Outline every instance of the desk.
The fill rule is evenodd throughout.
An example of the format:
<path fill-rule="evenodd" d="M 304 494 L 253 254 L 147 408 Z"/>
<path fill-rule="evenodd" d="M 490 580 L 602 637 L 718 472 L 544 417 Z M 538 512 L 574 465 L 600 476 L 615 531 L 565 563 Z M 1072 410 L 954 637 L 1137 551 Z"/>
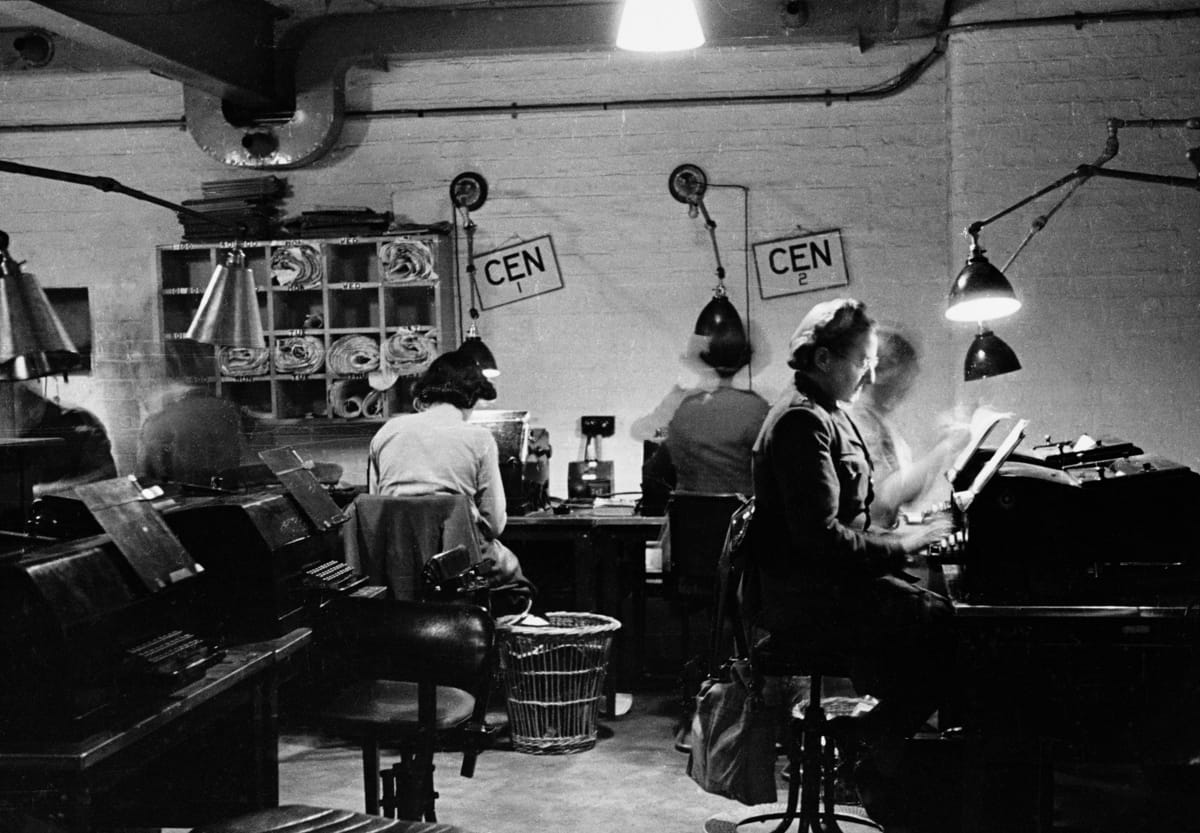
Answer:
<path fill-rule="evenodd" d="M 78 741 L 38 741 L 0 742 L 0 805 L 52 822 L 66 833 L 90 833 L 98 827 L 190 827 L 279 804 L 277 687 L 284 665 L 311 642 L 311 630 L 302 627 L 279 639 L 230 647 L 223 661 L 207 670 L 206 676 L 152 703 L 140 715 Z"/>
<path fill-rule="evenodd" d="M 623 627 L 615 636 L 613 653 L 605 683 L 607 714 L 614 717 L 617 675 L 625 682 L 644 668 L 645 641 L 645 544 L 659 537 L 666 520 L 664 516 L 640 516 L 629 510 L 584 508 L 560 515 L 544 511 L 509 518 L 502 539 L 520 557 L 522 544 L 540 542 L 559 544 L 570 551 L 563 556 L 571 559 L 574 582 L 574 604 L 578 610 L 600 613 L 619 618 L 622 572 L 630 577 L 634 619 L 632 628 Z M 631 643 L 633 647 L 631 665 L 628 647 Z"/>
<path fill-rule="evenodd" d="M 1192 778 L 1190 762 L 1200 749 L 1200 611 L 1184 586 L 1175 598 L 1141 590 L 1131 582 L 1122 598 L 1105 603 L 1094 598 L 1017 601 L 1000 594 L 961 597 L 957 564 L 947 569 L 935 562 L 929 566 L 928 586 L 953 600 L 956 673 L 939 715 L 943 726 L 958 726 L 961 816 L 955 829 L 993 833 L 1032 833 L 1051 829 L 1055 815 L 1055 770 L 1092 766 L 1094 773 L 1141 770 Z M 1137 790 L 1127 784 L 1128 796 L 1165 808 L 1175 797 L 1165 778 L 1158 785 L 1148 781 Z M 1170 825 L 1148 824 L 1127 829 L 1171 829 Z"/>

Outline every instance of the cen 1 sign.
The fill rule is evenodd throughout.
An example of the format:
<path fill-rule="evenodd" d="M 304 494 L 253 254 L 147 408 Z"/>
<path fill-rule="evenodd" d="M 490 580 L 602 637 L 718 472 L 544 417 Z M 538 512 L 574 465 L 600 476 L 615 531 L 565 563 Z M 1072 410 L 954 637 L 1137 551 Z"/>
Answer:
<path fill-rule="evenodd" d="M 551 236 L 543 236 L 473 256 L 476 279 L 482 309 L 490 309 L 562 288 L 563 282 Z"/>
<path fill-rule="evenodd" d="M 804 234 L 756 244 L 753 247 L 761 297 L 765 299 L 847 285 L 848 281 L 843 255 L 840 230 Z"/>

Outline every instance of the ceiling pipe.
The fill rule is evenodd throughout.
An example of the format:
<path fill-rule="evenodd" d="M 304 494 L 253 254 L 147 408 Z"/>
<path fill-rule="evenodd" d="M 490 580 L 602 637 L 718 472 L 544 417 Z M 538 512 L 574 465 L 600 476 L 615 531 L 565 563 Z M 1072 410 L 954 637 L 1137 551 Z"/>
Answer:
<path fill-rule="evenodd" d="M 552 5 L 453 8 L 411 8 L 360 14 L 325 14 L 294 25 L 275 40 L 273 8 L 262 0 L 212 0 L 192 6 L 186 22 L 154 0 L 111 0 L 98 12 L 73 0 L 24 0 L 13 4 L 14 15 L 184 83 L 185 126 L 201 148 L 221 162 L 234 167 L 297 168 L 319 161 L 337 142 L 345 119 L 345 75 L 354 66 L 386 69 L 388 60 L 445 55 L 612 50 L 622 5 L 614 0 Z M 943 0 L 906 0 L 903 18 L 897 21 L 893 0 L 863 0 L 854 4 L 833 0 L 811 0 L 804 26 L 782 26 L 776 6 L 755 14 L 728 15 L 701 8 L 702 22 L 713 46 L 842 40 L 868 42 L 881 35 L 900 39 L 935 33 L 932 11 L 941 11 Z"/>
<path fill-rule="evenodd" d="M 289 111 L 277 116 L 238 118 L 219 96 L 195 87 L 184 87 L 185 120 L 190 134 L 203 150 L 225 164 L 237 167 L 270 168 L 298 168 L 318 161 L 337 142 L 345 117 L 345 75 L 354 66 L 387 70 L 389 56 L 474 53 L 601 48 L 612 48 L 597 38 L 596 32 L 615 31 L 619 7 L 608 2 L 564 7 L 527 7 L 496 9 L 417 9 L 353 15 L 328 15 L 294 27 L 283 38 L 275 51 L 284 65 L 278 73 L 281 83 L 291 86 L 280 95 L 295 102 Z"/>

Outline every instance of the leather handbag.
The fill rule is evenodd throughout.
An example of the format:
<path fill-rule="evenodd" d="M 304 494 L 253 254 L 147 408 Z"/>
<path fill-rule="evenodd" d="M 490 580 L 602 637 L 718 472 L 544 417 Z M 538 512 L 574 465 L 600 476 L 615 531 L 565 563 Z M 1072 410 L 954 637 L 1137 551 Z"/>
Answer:
<path fill-rule="evenodd" d="M 756 679 L 747 660 L 732 660 L 703 682 L 697 697 L 691 732 L 691 747 L 687 773 L 705 791 L 733 799 L 748 805 L 772 803 L 777 799 L 775 770 L 778 721 L 775 711 L 765 700 L 760 679 Z"/>

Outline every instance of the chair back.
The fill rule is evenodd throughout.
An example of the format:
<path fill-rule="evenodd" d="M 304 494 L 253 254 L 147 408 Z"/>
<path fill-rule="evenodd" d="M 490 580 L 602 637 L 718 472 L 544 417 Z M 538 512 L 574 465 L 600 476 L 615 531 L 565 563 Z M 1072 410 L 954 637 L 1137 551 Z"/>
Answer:
<path fill-rule="evenodd" d="M 363 494 L 354 499 L 347 513 L 349 520 L 341 527 L 346 563 L 374 583 L 386 585 L 390 598 L 408 600 L 420 599 L 420 577 L 425 564 L 433 556 L 459 546 L 464 547 L 471 564 L 482 558 L 470 497 L 457 494 L 439 494 L 403 497 Z"/>
<path fill-rule="evenodd" d="M 716 587 L 716 607 L 711 635 L 710 654 L 713 668 L 719 667 L 730 655 L 728 650 L 723 651 L 726 630 L 731 631 L 733 656 L 741 658 L 748 656 L 749 652 L 745 627 L 740 614 L 739 591 L 746 555 L 744 546 L 755 509 L 755 502 L 753 498 L 744 499 L 729 517 L 717 566 Z"/>
<path fill-rule="evenodd" d="M 421 602 L 380 598 L 347 597 L 339 600 L 336 620 L 343 639 L 339 647 L 346 652 L 345 659 L 361 673 L 374 679 L 404 681 L 458 688 L 485 701 L 495 661 L 495 625 L 491 616 L 481 607 L 450 602 Z"/>
<path fill-rule="evenodd" d="M 669 563 L 663 571 L 663 593 L 669 597 L 695 596 L 711 599 L 718 574 L 718 564 L 731 515 L 747 500 L 741 495 L 734 493 L 710 493 L 673 491 L 667 509 L 669 529 Z"/>

